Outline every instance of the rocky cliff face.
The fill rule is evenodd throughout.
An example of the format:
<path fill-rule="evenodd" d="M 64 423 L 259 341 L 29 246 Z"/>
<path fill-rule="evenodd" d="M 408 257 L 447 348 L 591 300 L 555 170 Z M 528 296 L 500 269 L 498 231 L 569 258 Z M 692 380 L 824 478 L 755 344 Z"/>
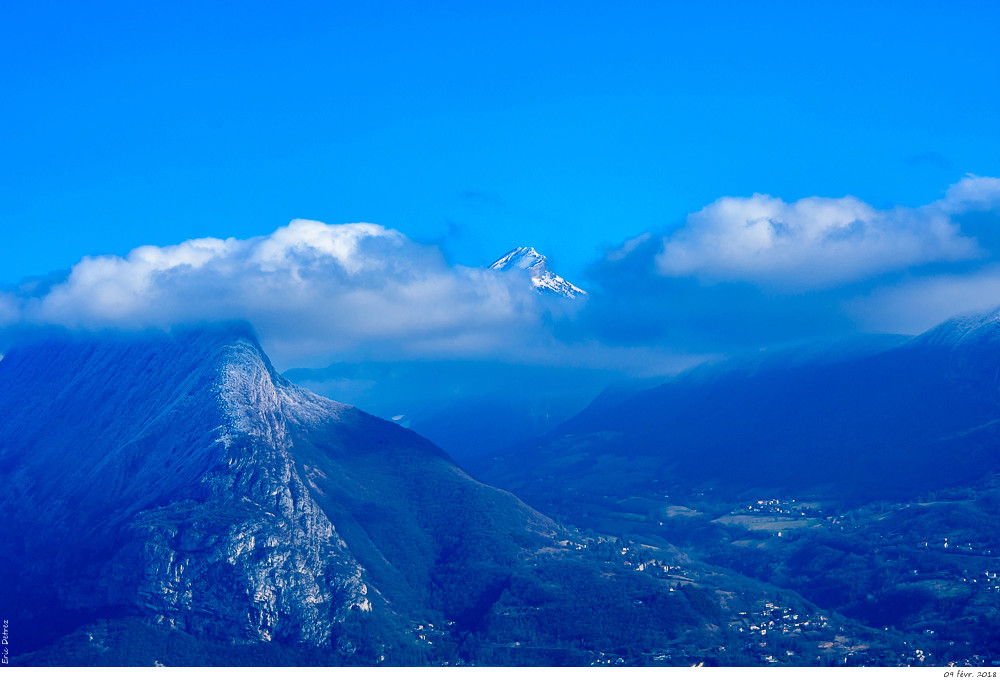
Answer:
<path fill-rule="evenodd" d="M 172 335 L 110 340 L 91 338 L 48 342 L 8 353 L 0 367 L 0 409 L 6 415 L 0 425 L 0 465 L 4 470 L 0 508 L 9 523 L 7 571 L 23 572 L 18 596 L 29 599 L 53 585 L 57 605 L 73 611 L 114 609 L 138 612 L 188 632 L 241 640 L 279 640 L 318 644 L 331 640 L 332 626 L 350 610 L 371 611 L 366 575 L 296 470 L 285 412 L 298 409 L 333 419 L 348 408 L 331 402 L 297 404 L 303 394 L 278 378 L 247 328 L 234 326 Z"/>
<path fill-rule="evenodd" d="M 294 386 L 275 372 L 248 325 L 234 324 L 158 334 L 65 335 L 11 349 L 0 363 L 0 511 L 6 526 L 0 538 L 0 565 L 5 611 L 15 612 L 22 634 L 40 645 L 95 618 L 134 617 L 206 640 L 316 646 L 353 663 L 356 649 L 365 648 L 366 663 L 380 658 L 387 646 L 412 645 L 414 622 L 435 620 L 475 629 L 516 570 L 539 548 L 554 545 L 562 530 L 509 494 L 473 480 L 437 447 L 410 431 Z"/>

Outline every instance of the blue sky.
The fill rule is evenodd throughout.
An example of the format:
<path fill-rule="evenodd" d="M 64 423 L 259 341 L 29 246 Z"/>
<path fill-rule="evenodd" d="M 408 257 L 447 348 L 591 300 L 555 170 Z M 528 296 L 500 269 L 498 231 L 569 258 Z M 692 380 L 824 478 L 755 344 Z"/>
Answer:
<path fill-rule="evenodd" d="M 146 328 L 241 317 L 254 323 L 266 348 L 282 367 L 338 361 L 460 358 L 664 373 L 704 356 L 863 332 L 918 333 L 953 315 L 1000 304 L 1000 3 L 485 3 L 5 3 L 0 10 L 0 79 L 3 93 L 0 180 L 0 331 L 48 324 L 76 328 Z M 518 244 L 538 247 L 558 272 L 592 292 L 587 300 L 562 306 L 534 295 L 518 276 L 484 272 L 482 267 Z"/>
<path fill-rule="evenodd" d="M 1000 176 L 999 4 L 993 3 L 575 3 L 165 3 L 5 3 L 0 20 L 3 108 L 0 282 L 69 267 L 86 254 L 124 254 L 139 244 L 167 245 L 202 236 L 245 237 L 269 233 L 294 218 L 382 224 L 440 247 L 454 264 L 480 265 L 518 244 L 534 244 L 570 276 L 583 277 L 601 249 L 652 229 L 666 229 L 720 197 L 765 193 L 790 201 L 809 196 L 856 196 L 877 208 L 929 204 L 966 173 Z"/>

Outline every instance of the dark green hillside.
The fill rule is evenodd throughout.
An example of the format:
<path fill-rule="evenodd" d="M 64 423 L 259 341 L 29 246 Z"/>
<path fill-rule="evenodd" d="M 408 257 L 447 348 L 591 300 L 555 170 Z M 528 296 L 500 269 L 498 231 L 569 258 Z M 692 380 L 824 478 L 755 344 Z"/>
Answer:
<path fill-rule="evenodd" d="M 507 451 L 473 469 L 486 480 L 512 490 L 534 504 L 546 504 L 567 490 L 582 497 L 620 497 L 657 492 L 672 483 L 685 487 L 711 488 L 727 497 L 746 492 L 800 495 L 810 492 L 832 494 L 862 502 L 875 499 L 903 499 L 944 486 L 976 482 L 1000 466 L 1000 325 L 989 315 L 982 318 L 956 320 L 907 342 L 886 349 L 878 346 L 868 352 L 842 352 L 811 362 L 794 353 L 755 360 L 738 360 L 697 369 L 619 403 L 598 402 L 540 439 Z"/>
<path fill-rule="evenodd" d="M 248 327 L 238 325 L 141 335 L 68 336 L 11 350 L 0 364 L 0 457 L 0 509 L 8 521 L 0 546 L 4 610 L 18 636 L 11 655 L 16 664 L 91 665 L 168 664 L 511 664 L 684 663 L 714 658 L 713 648 L 727 647 L 728 629 L 718 625 L 734 612 L 692 563 L 680 583 L 644 572 L 625 543 L 566 529 L 509 494 L 472 479 L 436 446 L 405 429 L 303 390 L 278 377 Z"/>

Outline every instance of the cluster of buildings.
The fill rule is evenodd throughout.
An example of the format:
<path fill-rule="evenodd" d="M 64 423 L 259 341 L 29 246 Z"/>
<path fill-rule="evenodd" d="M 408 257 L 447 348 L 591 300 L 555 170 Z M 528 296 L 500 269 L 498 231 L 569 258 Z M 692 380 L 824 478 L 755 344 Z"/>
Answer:
<path fill-rule="evenodd" d="M 783 606 L 770 602 L 764 602 L 759 609 L 752 611 L 744 611 L 738 612 L 739 618 L 729 623 L 730 628 L 740 633 L 751 637 L 756 636 L 764 637 L 768 634 L 790 635 L 799 632 L 819 630 L 829 628 L 830 624 L 829 619 L 825 615 L 800 613 L 787 606 Z"/>
<path fill-rule="evenodd" d="M 744 506 L 737 508 L 735 512 L 741 514 L 777 515 L 794 516 L 806 516 L 808 509 L 801 504 L 797 504 L 796 499 L 785 500 L 773 498 L 771 499 L 762 499 L 751 502 Z"/>
<path fill-rule="evenodd" d="M 433 645 L 440 642 L 451 635 L 447 629 L 455 625 L 455 621 L 447 621 L 444 629 L 435 627 L 433 623 L 427 622 L 417 622 L 412 625 L 411 632 L 420 644 Z"/>

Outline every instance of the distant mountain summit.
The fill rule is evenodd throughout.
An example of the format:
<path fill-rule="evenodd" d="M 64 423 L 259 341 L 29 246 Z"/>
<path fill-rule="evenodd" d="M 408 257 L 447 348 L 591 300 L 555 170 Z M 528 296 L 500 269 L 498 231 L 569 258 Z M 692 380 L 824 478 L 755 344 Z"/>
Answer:
<path fill-rule="evenodd" d="M 504 271 L 519 269 L 527 271 L 531 278 L 532 288 L 541 293 L 549 293 L 572 299 L 587 295 L 586 291 L 567 281 L 550 270 L 547 263 L 546 257 L 540 254 L 532 247 L 519 247 L 510 251 L 490 265 L 490 269 Z"/>

